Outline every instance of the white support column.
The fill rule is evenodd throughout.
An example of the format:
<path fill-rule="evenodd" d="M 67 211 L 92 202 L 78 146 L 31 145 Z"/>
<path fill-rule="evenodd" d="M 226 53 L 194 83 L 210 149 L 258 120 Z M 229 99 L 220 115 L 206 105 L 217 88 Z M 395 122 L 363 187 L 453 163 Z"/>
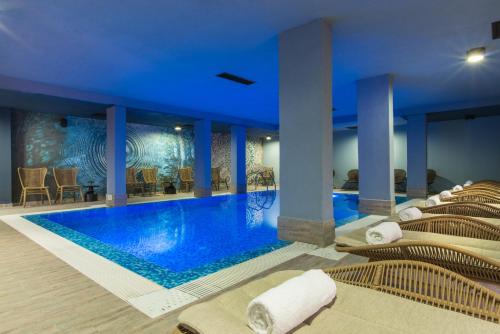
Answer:
<path fill-rule="evenodd" d="M 106 152 L 107 174 L 107 183 L 106 204 L 110 206 L 121 206 L 126 205 L 127 201 L 126 188 L 126 108 L 121 106 L 113 106 L 106 109 L 107 123 L 107 135 Z"/>
<path fill-rule="evenodd" d="M 246 168 L 246 128 L 239 126 L 231 126 L 231 183 L 230 187 L 231 193 L 236 194 L 241 194 L 247 192 Z"/>
<path fill-rule="evenodd" d="M 411 115 L 407 117 L 407 168 L 408 172 L 407 181 L 407 194 L 409 198 L 427 198 L 427 122 L 425 114 L 418 114 L 416 115 Z"/>
<path fill-rule="evenodd" d="M 5 206 L 11 206 L 13 202 L 12 199 L 12 185 L 11 142 L 11 111 L 7 109 L 0 109 L 0 207 Z"/>
<path fill-rule="evenodd" d="M 194 171 L 195 169 L 194 182 L 194 197 L 208 197 L 212 195 L 211 174 L 211 142 L 212 138 L 211 127 L 211 121 L 206 119 L 196 120 L 194 128 L 195 160 Z"/>
<path fill-rule="evenodd" d="M 393 152 L 393 79 L 391 75 L 383 75 L 357 81 L 358 140 L 359 172 L 359 211 L 364 213 L 389 215 L 393 213 L 395 208 L 394 187 Z"/>
<path fill-rule="evenodd" d="M 306 242 L 324 246 L 334 242 L 334 230 L 332 192 L 332 60 L 332 34 L 330 25 L 322 18 L 309 23 L 282 33 L 279 37 L 279 90 L 280 122 L 280 215 L 278 219 L 278 235 L 280 239 Z"/>

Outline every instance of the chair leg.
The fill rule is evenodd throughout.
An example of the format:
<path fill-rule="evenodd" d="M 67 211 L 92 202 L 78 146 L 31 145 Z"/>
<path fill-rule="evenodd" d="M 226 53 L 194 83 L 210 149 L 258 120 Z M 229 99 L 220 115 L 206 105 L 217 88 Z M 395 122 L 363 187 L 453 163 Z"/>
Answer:
<path fill-rule="evenodd" d="M 27 192 L 25 189 L 23 197 L 23 206 L 26 207 Z"/>
<path fill-rule="evenodd" d="M 60 190 L 60 204 L 63 204 L 64 193 L 64 189 L 62 187 Z"/>
<path fill-rule="evenodd" d="M 79 191 L 80 195 L 80 198 L 83 203 L 84 200 L 83 193 L 81 187 Z"/>
<path fill-rule="evenodd" d="M 20 195 L 19 201 L 18 205 L 19 203 L 19 207 L 22 203 L 23 201 L 24 191 L 23 189 Z"/>
<path fill-rule="evenodd" d="M 45 189 L 46 195 L 50 206 L 51 205 L 52 205 L 50 194 L 48 189 Z"/>

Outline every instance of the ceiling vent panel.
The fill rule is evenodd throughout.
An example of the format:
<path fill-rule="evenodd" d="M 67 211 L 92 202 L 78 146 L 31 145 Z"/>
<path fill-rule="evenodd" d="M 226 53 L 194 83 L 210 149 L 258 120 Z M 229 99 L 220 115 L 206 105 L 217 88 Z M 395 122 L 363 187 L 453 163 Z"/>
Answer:
<path fill-rule="evenodd" d="M 225 72 L 223 72 L 216 75 L 217 77 L 232 81 L 240 84 L 247 85 L 251 85 L 255 83 L 255 81 L 250 80 L 233 74 Z"/>
<path fill-rule="evenodd" d="M 499 39 L 500 37 L 500 21 L 497 21 L 492 23 L 492 38 L 495 39 Z"/>

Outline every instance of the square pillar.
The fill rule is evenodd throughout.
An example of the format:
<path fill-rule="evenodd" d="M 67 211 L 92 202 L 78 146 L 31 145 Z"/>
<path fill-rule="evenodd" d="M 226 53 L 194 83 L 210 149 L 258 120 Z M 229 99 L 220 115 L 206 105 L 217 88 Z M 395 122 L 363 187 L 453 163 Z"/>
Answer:
<path fill-rule="evenodd" d="M 389 215 L 393 213 L 395 208 L 394 185 L 393 152 L 393 78 L 389 74 L 357 81 L 358 142 L 359 170 L 359 211 L 363 213 L 372 214 Z"/>
<path fill-rule="evenodd" d="M 236 194 L 241 194 L 247 192 L 246 168 L 246 128 L 239 126 L 231 126 L 231 180 L 230 189 L 231 193 Z"/>
<path fill-rule="evenodd" d="M 106 153 L 107 175 L 106 205 L 110 206 L 121 206 L 126 205 L 127 201 L 126 188 L 126 108 L 121 106 L 112 106 L 106 109 L 107 134 L 106 135 Z"/>
<path fill-rule="evenodd" d="M 279 101 L 280 133 L 280 214 L 278 218 L 278 235 L 279 239 L 312 243 L 323 247 L 333 243 L 334 239 L 333 203 L 332 194 L 332 88 L 332 34 L 330 25 L 322 18 L 301 26 L 281 33 L 279 37 Z"/>
<path fill-rule="evenodd" d="M 0 109 L 0 207 L 12 205 L 12 167 L 18 167 L 16 166 L 12 166 L 11 157 L 11 112 L 7 109 Z"/>
<path fill-rule="evenodd" d="M 212 195 L 211 174 L 211 142 L 212 138 L 211 127 L 211 121 L 209 120 L 204 119 L 195 121 L 194 130 L 195 159 L 194 166 L 194 197 L 208 197 Z"/>
<path fill-rule="evenodd" d="M 407 194 L 409 198 L 427 198 L 427 122 L 425 114 L 419 114 L 417 115 L 411 115 L 407 117 L 407 167 L 408 171 L 407 182 Z"/>

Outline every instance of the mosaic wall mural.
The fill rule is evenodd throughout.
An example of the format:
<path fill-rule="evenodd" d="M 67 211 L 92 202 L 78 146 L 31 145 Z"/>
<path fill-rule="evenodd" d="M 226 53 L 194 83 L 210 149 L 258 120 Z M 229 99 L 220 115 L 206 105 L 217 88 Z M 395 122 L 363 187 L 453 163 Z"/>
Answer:
<path fill-rule="evenodd" d="M 19 195 L 19 183 L 16 169 L 20 166 L 27 167 L 35 167 L 44 166 L 49 168 L 56 167 L 76 167 L 80 169 L 78 180 L 80 184 L 87 184 L 91 181 L 98 185 L 98 189 L 101 194 L 105 192 L 106 182 L 106 161 L 105 157 L 106 123 L 102 120 L 67 116 L 67 127 L 60 126 L 61 115 L 24 112 L 14 112 L 12 121 L 13 169 L 13 194 L 17 199 Z M 159 178 L 166 176 L 176 176 L 176 171 L 178 167 L 193 166 L 194 162 L 194 134 L 192 129 L 185 129 L 181 132 L 176 132 L 172 129 L 148 125 L 128 123 L 126 143 L 127 155 L 127 167 L 158 167 Z M 214 133 L 212 137 L 212 166 L 220 166 L 224 176 L 229 178 L 230 172 L 230 134 Z M 260 139 L 249 137 L 247 141 L 247 170 L 262 164 L 262 158 L 263 148 Z M 56 188 L 51 172 L 46 181 L 52 190 Z"/>

